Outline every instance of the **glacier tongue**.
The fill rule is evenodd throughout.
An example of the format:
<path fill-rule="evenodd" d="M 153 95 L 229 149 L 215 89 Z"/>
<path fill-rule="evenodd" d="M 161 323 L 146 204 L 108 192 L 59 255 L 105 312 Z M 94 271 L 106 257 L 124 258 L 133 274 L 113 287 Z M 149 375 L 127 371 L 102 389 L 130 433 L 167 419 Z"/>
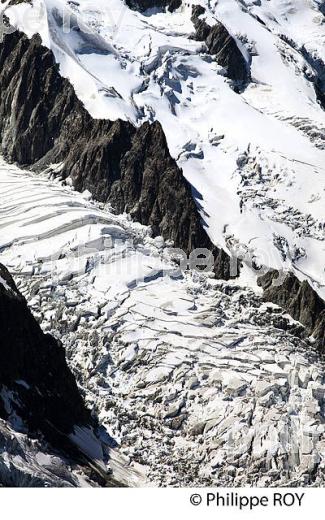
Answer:
<path fill-rule="evenodd" d="M 250 63 L 251 82 L 239 94 L 226 75 L 226 71 L 207 53 L 203 43 L 193 40 L 192 2 L 186 2 L 174 12 L 154 10 L 143 13 L 129 10 L 121 0 L 110 0 L 108 8 L 106 0 L 89 0 L 72 5 L 64 0 L 34 0 L 33 6 L 24 3 L 6 10 L 13 24 L 30 35 L 39 32 L 45 45 L 52 49 L 59 64 L 61 74 L 70 80 L 89 112 L 96 118 L 127 119 L 138 125 L 147 120 L 159 120 L 163 126 L 170 150 L 194 188 L 211 241 L 228 252 L 243 256 L 246 263 L 276 269 L 292 270 L 300 280 L 307 280 L 324 300 L 324 221 L 322 197 L 325 189 L 324 160 L 325 155 L 324 114 L 317 93 L 324 80 L 324 16 L 317 1 L 308 0 L 290 1 L 281 0 L 253 2 L 246 0 L 195 1 L 207 10 L 201 17 L 211 26 L 221 21 Z M 26 12 L 41 8 L 43 13 L 38 24 L 27 24 Z M 62 21 L 62 12 L 72 19 L 72 27 L 78 22 L 79 30 L 66 31 Z"/>
<path fill-rule="evenodd" d="M 219 282 L 196 272 L 179 273 L 171 262 L 169 250 L 159 238 L 151 239 L 149 229 L 134 223 L 125 215 L 114 215 L 108 206 L 91 201 L 88 193 L 80 194 L 43 175 L 37 176 L 1 162 L 0 169 L 1 237 L 0 260 L 10 268 L 43 329 L 59 336 L 66 349 L 68 361 L 91 407 L 102 425 L 119 444 L 119 449 L 112 452 L 112 469 L 127 480 L 125 464 L 129 464 L 130 479 L 139 482 L 145 473 L 148 482 L 161 485 L 197 485 L 211 483 L 222 485 L 324 485 L 325 434 L 324 429 L 324 366 L 310 342 L 300 339 L 301 326 L 282 313 L 276 306 L 263 303 L 256 292 L 235 282 Z M 76 432 L 82 441 L 82 432 Z"/>

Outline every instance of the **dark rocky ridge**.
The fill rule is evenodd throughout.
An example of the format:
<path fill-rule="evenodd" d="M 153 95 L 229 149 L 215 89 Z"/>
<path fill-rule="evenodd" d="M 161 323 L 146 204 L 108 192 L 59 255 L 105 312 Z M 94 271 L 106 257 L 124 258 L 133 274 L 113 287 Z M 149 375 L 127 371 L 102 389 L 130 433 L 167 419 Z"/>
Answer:
<path fill-rule="evenodd" d="M 325 303 L 311 287 L 307 281 L 300 282 L 293 274 L 288 274 L 281 286 L 273 285 L 273 281 L 277 279 L 280 274 L 276 271 L 271 271 L 258 279 L 258 284 L 264 289 L 264 300 L 272 302 L 278 305 L 284 309 L 296 320 L 303 324 L 306 328 L 309 334 L 311 334 L 317 339 L 322 351 L 325 347 Z"/>
<path fill-rule="evenodd" d="M 313 56 L 312 53 L 307 50 L 305 46 L 301 47 L 300 51 L 302 55 L 314 72 L 314 76 L 311 79 L 314 85 L 316 96 L 321 106 L 325 111 L 325 64 L 323 60 L 318 56 Z"/>
<path fill-rule="evenodd" d="M 283 42 L 284 42 L 295 51 L 300 53 L 304 59 L 308 64 L 312 72 L 306 68 L 304 71 L 306 79 L 312 83 L 314 88 L 317 99 L 324 110 L 325 110 L 325 64 L 321 57 L 314 53 L 310 51 L 303 44 L 300 48 L 291 38 L 284 34 L 280 34 L 279 36 Z"/>
<path fill-rule="evenodd" d="M 106 120 L 93 120 L 77 97 L 70 83 L 60 75 L 52 52 L 41 45 L 40 37 L 36 36 L 30 40 L 23 34 L 17 32 L 5 37 L 0 49 L 0 132 L 2 152 L 7 159 L 35 169 L 43 168 L 52 163 L 63 162 L 63 177 L 71 176 L 74 186 L 79 190 L 88 189 L 97 200 L 110 202 L 118 212 L 127 211 L 140 223 L 152 226 L 153 233 L 174 241 L 175 246 L 189 253 L 197 247 L 206 248 L 212 251 L 215 258 L 214 270 L 217 277 L 227 279 L 230 275 L 230 262 L 227 254 L 213 245 L 205 230 L 193 199 L 190 186 L 175 161 L 170 155 L 164 133 L 159 123 L 146 123 L 138 129 L 127 122 L 119 120 L 113 123 Z"/>
<path fill-rule="evenodd" d="M 206 21 L 200 16 L 205 13 L 205 9 L 199 5 L 192 5 L 192 21 L 196 30 L 194 37 L 196 40 L 205 42 L 208 49 L 209 53 L 215 57 L 218 64 L 226 69 L 228 77 L 234 81 L 246 85 L 250 79 L 250 68 L 239 48 L 234 38 L 230 35 L 225 27 L 219 22 L 213 26 L 208 25 Z"/>
<path fill-rule="evenodd" d="M 188 253 L 198 247 L 207 248 L 215 254 L 214 270 L 217 278 L 228 279 L 230 275 L 230 262 L 227 254 L 212 244 L 203 226 L 191 193 L 191 189 L 177 165 L 170 155 L 162 127 L 157 121 L 151 125 L 147 123 L 138 129 L 123 121 L 94 120 L 84 108 L 69 82 L 60 76 L 52 53 L 41 45 L 39 36 L 31 39 L 17 32 L 6 36 L 0 47 L 0 133 L 2 152 L 8 160 L 37 169 L 43 168 L 52 163 L 63 162 L 63 177 L 71 176 L 74 186 L 79 190 L 88 189 L 99 201 L 109 201 L 118 212 L 128 211 L 136 221 L 152 226 L 154 235 L 160 234 Z M 277 298 L 283 308 L 291 312 L 287 302 L 286 288 L 277 288 Z M 291 291 L 299 291 L 297 279 Z M 266 291 L 266 299 L 272 300 L 273 296 Z M 297 294 L 293 292 L 291 296 L 295 298 Z M 310 288 L 316 298 L 316 293 Z"/>
<path fill-rule="evenodd" d="M 168 8 L 169 11 L 172 12 L 177 9 L 182 5 L 182 0 L 125 0 L 125 2 L 129 8 L 137 10 L 144 11 L 154 7 L 161 8 Z"/>
<path fill-rule="evenodd" d="M 0 398 L 0 416 L 4 419 L 8 418 L 9 411 L 4 398 L 5 391 L 12 391 L 14 399 L 9 403 L 15 413 L 21 417 L 32 433 L 42 432 L 47 440 L 56 446 L 64 448 L 70 444 L 64 436 L 72 432 L 74 424 L 83 425 L 91 424 L 90 412 L 85 408 L 74 378 L 66 363 L 64 348 L 50 335 L 44 334 L 29 310 L 25 298 L 19 293 L 10 273 L 0 264 L 0 389 L 4 392 Z"/>

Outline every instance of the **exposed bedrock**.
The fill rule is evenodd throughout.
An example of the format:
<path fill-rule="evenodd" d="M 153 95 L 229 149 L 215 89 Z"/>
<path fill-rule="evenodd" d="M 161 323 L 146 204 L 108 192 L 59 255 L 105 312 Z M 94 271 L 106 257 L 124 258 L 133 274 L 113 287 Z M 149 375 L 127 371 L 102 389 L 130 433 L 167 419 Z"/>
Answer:
<path fill-rule="evenodd" d="M 325 64 L 323 60 L 318 56 L 313 54 L 307 50 L 304 45 L 300 50 L 302 55 L 312 69 L 314 74 L 310 79 L 314 85 L 316 95 L 319 102 L 323 109 L 325 110 Z"/>
<path fill-rule="evenodd" d="M 297 52 L 299 52 L 304 59 L 308 65 L 304 67 L 304 73 L 307 80 L 313 83 L 316 96 L 322 108 L 325 110 L 325 64 L 323 60 L 316 52 L 308 50 L 308 49 L 305 45 L 299 46 L 290 38 L 287 35 L 281 34 L 279 38 Z"/>
<path fill-rule="evenodd" d="M 319 9 L 324 16 L 325 16 L 325 2 L 324 0 L 320 0 L 320 2 Z"/>
<path fill-rule="evenodd" d="M 41 45 L 40 37 L 36 36 L 30 40 L 25 36 L 17 32 L 11 35 L 6 35 L 0 49 L 0 133 L 2 140 L 2 152 L 6 158 L 19 164 L 39 169 L 58 162 L 63 163 L 62 176 L 71 176 L 74 186 L 79 190 L 88 189 L 97 200 L 110 202 L 119 213 L 126 210 L 140 223 L 152 226 L 153 233 L 174 241 L 174 245 L 188 253 L 198 247 L 207 248 L 215 254 L 215 276 L 228 279 L 230 275 L 230 263 L 228 255 L 214 246 L 206 233 L 191 193 L 191 188 L 174 159 L 170 155 L 164 133 L 160 124 L 156 122 L 151 125 L 147 123 L 138 129 L 127 122 L 119 120 L 113 123 L 106 120 L 94 120 L 84 108 L 69 82 L 60 76 L 52 52 Z"/>
<path fill-rule="evenodd" d="M 88 189 L 97 200 L 110 202 L 117 212 L 127 211 L 136 220 L 143 224 L 152 226 L 153 233 L 174 241 L 174 245 L 189 253 L 195 248 L 206 248 L 212 251 L 214 256 L 214 269 L 216 277 L 228 280 L 230 276 L 230 260 L 227 254 L 213 245 L 206 232 L 192 195 L 191 188 L 174 159 L 170 155 L 163 130 L 158 121 L 152 124 L 146 123 L 137 129 L 129 123 L 119 120 L 113 123 L 106 120 L 93 120 L 77 97 L 71 84 L 60 75 L 52 52 L 41 45 L 40 37 L 36 36 L 29 40 L 26 36 L 17 32 L 6 36 L 0 47 L 0 127 L 1 151 L 7 159 L 37 170 L 54 163 L 62 163 L 61 173 L 65 177 L 70 176 L 76 189 L 81 191 Z M 297 319 L 305 319 L 298 316 L 294 307 L 288 309 L 286 285 L 278 287 L 274 297 L 268 290 L 264 295 L 273 302 L 273 298 Z M 292 276 L 295 282 L 292 286 L 292 298 L 298 298 L 299 281 Z M 318 328 L 317 336 L 321 337 L 321 324 Z M 311 294 L 318 298 L 315 292 L 308 286 Z"/>
<path fill-rule="evenodd" d="M 199 5 L 193 5 L 192 10 L 192 21 L 196 30 L 194 37 L 196 40 L 205 42 L 210 54 L 214 56 L 217 62 L 220 66 L 224 67 L 229 78 L 235 81 L 246 85 L 250 79 L 250 68 L 238 46 L 234 38 L 229 33 L 222 23 L 219 22 L 211 27 L 201 16 L 205 14 L 205 9 Z"/>
<path fill-rule="evenodd" d="M 25 299 L 19 292 L 10 274 L 4 267 L 0 264 L 0 416 L 4 419 L 9 419 L 14 426 L 19 426 L 21 419 L 28 429 L 34 433 L 41 431 L 48 440 L 55 445 L 64 448 L 69 446 L 65 436 L 72 432 L 75 425 L 86 425 L 91 423 L 90 413 L 85 407 L 74 378 L 66 363 L 64 348 L 50 335 L 44 334 L 29 310 Z"/>
<path fill-rule="evenodd" d="M 281 285 L 273 284 L 277 279 L 279 275 L 278 271 L 271 271 L 259 278 L 258 282 L 264 291 L 264 299 L 278 305 L 284 309 L 296 320 L 303 324 L 309 333 L 313 335 L 317 340 L 322 350 L 325 348 L 325 303 L 311 287 L 307 281 L 300 282 L 293 274 L 288 274 Z"/>
<path fill-rule="evenodd" d="M 129 8 L 138 10 L 143 11 L 153 8 L 168 8 L 169 11 L 172 12 L 177 9 L 182 5 L 182 0 L 125 0 L 125 2 Z"/>

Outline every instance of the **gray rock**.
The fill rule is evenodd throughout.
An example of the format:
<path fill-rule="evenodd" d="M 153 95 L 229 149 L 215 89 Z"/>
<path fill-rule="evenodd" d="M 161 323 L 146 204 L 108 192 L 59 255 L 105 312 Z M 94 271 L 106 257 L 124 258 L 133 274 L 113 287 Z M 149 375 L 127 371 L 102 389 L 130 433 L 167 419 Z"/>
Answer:
<path fill-rule="evenodd" d="M 213 245 L 205 230 L 192 195 L 191 187 L 169 152 L 165 136 L 160 123 L 145 123 L 137 129 L 128 122 L 118 120 L 113 123 L 107 120 L 94 120 L 85 109 L 68 81 L 60 76 L 52 52 L 41 45 L 40 36 L 35 36 L 29 39 L 17 31 L 5 36 L 0 46 L 0 136 L 2 153 L 8 160 L 40 170 L 55 163 L 62 163 L 61 173 L 64 178 L 71 177 L 74 187 L 81 192 L 88 190 L 99 202 L 110 202 L 117 212 L 129 212 L 133 219 L 152 228 L 154 236 L 162 236 L 173 241 L 174 245 L 188 254 L 197 247 L 210 249 L 214 257 L 214 271 L 217 278 L 230 279 L 230 260 L 227 254 Z"/>
<path fill-rule="evenodd" d="M 325 348 L 325 303 L 312 288 L 307 281 L 300 282 L 292 273 L 288 274 L 280 285 L 272 283 L 279 278 L 279 272 L 273 270 L 258 279 L 258 284 L 264 289 L 263 297 L 265 301 L 269 301 L 278 305 L 284 309 L 296 320 L 302 323 L 306 328 L 309 334 L 313 334 L 318 341 L 319 346 L 323 349 Z"/>
<path fill-rule="evenodd" d="M 196 32 L 194 37 L 199 41 L 203 41 L 206 43 L 209 53 L 215 57 L 218 64 L 226 69 L 228 77 L 233 80 L 243 84 L 247 84 L 250 78 L 250 66 L 246 61 L 235 40 L 229 33 L 223 24 L 219 22 L 212 26 L 208 25 L 204 19 L 199 17 L 205 13 L 205 9 L 201 6 L 195 4 L 192 8 L 192 19 Z"/>

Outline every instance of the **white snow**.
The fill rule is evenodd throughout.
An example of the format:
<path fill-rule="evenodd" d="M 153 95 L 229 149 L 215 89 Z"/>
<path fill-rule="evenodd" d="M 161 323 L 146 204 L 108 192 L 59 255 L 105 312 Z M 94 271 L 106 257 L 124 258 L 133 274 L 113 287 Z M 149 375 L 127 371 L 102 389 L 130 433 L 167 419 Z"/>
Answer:
<path fill-rule="evenodd" d="M 191 20 L 191 2 L 187 2 L 174 13 L 153 11 L 143 14 L 128 9 L 121 0 L 84 0 L 70 7 L 65 0 L 34 0 L 33 5 L 23 4 L 7 9 L 12 22 L 31 36 L 35 31 L 40 33 L 44 44 L 53 50 L 62 75 L 69 78 L 86 107 L 95 118 L 128 119 L 138 126 L 146 120 L 158 119 L 163 125 L 172 155 L 177 159 L 187 178 L 201 197 L 202 214 L 213 242 L 231 252 L 241 253 L 250 265 L 253 257 L 256 264 L 274 268 L 291 269 L 299 279 L 307 279 L 321 296 L 325 297 L 324 270 L 324 219 L 325 161 L 324 112 L 317 101 L 313 83 L 306 77 L 315 75 L 301 51 L 303 46 L 313 58 L 324 59 L 325 30 L 318 2 L 311 0 L 288 1 L 279 0 L 255 2 L 240 0 L 199 1 L 206 9 L 206 20 L 211 24 L 220 19 L 246 54 L 251 53 L 252 81 L 240 95 L 235 93 L 215 61 L 202 53 L 203 45 L 189 38 L 194 30 Z M 59 22 L 64 11 L 66 24 L 70 17 L 73 27 L 78 23 L 80 31 L 69 31 Z M 37 23 L 31 24 L 27 13 L 40 11 Z"/>
<path fill-rule="evenodd" d="M 310 344 L 299 340 L 281 327 L 281 320 L 289 319 L 275 306 L 262 303 L 254 292 L 236 283 L 217 282 L 206 275 L 190 272 L 177 275 L 162 239 L 151 239 L 149 229 L 133 222 L 125 215 L 114 215 L 108 206 L 97 203 L 45 176 L 23 171 L 2 161 L 0 165 L 1 247 L 0 262 L 8 266 L 44 330 L 58 336 L 66 348 L 67 360 L 85 394 L 86 401 L 110 436 L 109 443 L 104 433 L 99 443 L 91 431 L 76 427 L 70 439 L 104 471 L 101 448 L 107 449 L 114 478 L 129 485 L 143 485 L 148 482 L 157 485 L 205 485 L 212 482 L 221 485 L 264 483 L 265 477 L 281 486 L 293 482 L 303 486 L 306 472 L 315 470 L 314 485 L 323 485 L 322 473 L 325 463 L 323 417 L 324 390 L 324 366 Z M 265 475 L 259 474 L 258 463 L 265 467 Z M 305 445 L 308 440 L 309 454 L 305 456 Z M 112 438 L 120 444 L 111 448 Z M 238 465 L 233 469 L 234 457 Z M 308 438 L 313 427 L 313 438 Z"/>
<path fill-rule="evenodd" d="M 133 222 L 125 215 L 115 216 L 108 206 L 94 203 L 87 193 L 79 194 L 42 175 L 37 176 L 0 162 L 0 261 L 10 268 L 44 329 L 61 337 L 66 349 L 68 361 L 101 423 L 117 441 L 134 471 L 139 461 L 150 482 L 157 484 L 205 484 L 212 475 L 217 485 L 304 485 L 308 474 L 314 474 L 314 485 L 322 485 L 325 464 L 324 417 L 324 367 L 310 344 L 295 338 L 281 326 L 286 318 L 275 305 L 262 304 L 254 288 L 255 274 L 246 264 L 240 281 L 227 284 L 193 272 L 175 276 L 169 253 L 162 240 L 150 238 L 150 230 Z M 154 12 L 143 14 L 128 10 L 121 0 L 82 0 L 73 6 L 74 16 L 81 16 L 81 31 L 66 32 L 58 20 L 61 7 L 72 13 L 65 0 L 34 0 L 33 5 L 21 4 L 7 9 L 13 22 L 30 36 L 39 31 L 44 44 L 53 50 L 62 75 L 68 77 L 93 117 L 130 119 L 135 125 L 158 119 L 164 127 L 171 152 L 198 194 L 210 238 L 228 251 L 239 251 L 260 265 L 293 270 L 300 279 L 307 279 L 324 298 L 324 182 L 325 156 L 324 115 L 307 75 L 313 73 L 301 52 L 302 44 L 313 57 L 324 58 L 325 27 L 315 0 L 263 0 L 256 2 L 245 0 L 195 1 L 205 6 L 208 23 L 220 20 L 251 57 L 252 81 L 240 95 L 235 93 L 220 67 L 203 52 L 203 44 L 191 40 L 190 2 L 174 13 Z M 31 27 L 25 16 L 43 5 L 42 22 Z M 95 457 L 85 433 L 77 430 L 74 440 Z M 120 450 L 112 451 L 112 459 L 125 477 L 125 461 L 120 463 Z M 294 46 L 285 42 L 281 34 L 294 41 Z"/>
<path fill-rule="evenodd" d="M 96 485 L 83 472 L 83 468 L 79 467 L 75 464 L 69 465 L 66 458 L 60 456 L 52 451 L 50 447 L 44 443 L 35 439 L 31 440 L 27 434 L 18 431 L 16 426 L 0 419 L 0 442 L 1 446 L 0 469 L 0 477 L 2 485 L 11 487 L 92 487 Z"/>

